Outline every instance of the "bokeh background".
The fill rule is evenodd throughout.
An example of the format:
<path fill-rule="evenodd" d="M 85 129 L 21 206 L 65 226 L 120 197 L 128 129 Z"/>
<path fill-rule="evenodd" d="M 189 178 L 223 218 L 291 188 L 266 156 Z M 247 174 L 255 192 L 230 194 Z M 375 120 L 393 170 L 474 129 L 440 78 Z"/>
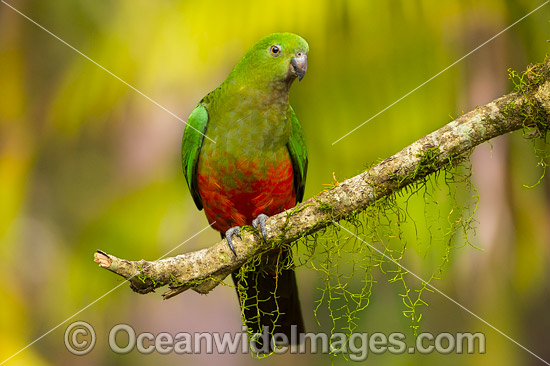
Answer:
<path fill-rule="evenodd" d="M 4 364 L 9 365 L 115 365 L 270 364 L 324 364 L 332 361 L 329 355 L 283 355 L 255 361 L 250 355 L 164 355 L 116 354 L 107 347 L 108 330 L 120 323 L 130 324 L 139 332 L 172 332 L 240 331 L 239 311 L 233 288 L 223 285 L 205 297 L 190 291 L 166 302 L 157 293 L 143 296 L 132 293 L 125 284 L 107 294 L 123 280 L 96 266 L 91 257 L 98 248 L 127 259 L 156 259 L 208 225 L 202 212 L 197 211 L 187 190 L 180 164 L 180 145 L 183 123 L 13 10 L 0 3 L 0 363 L 47 332 L 45 336 Z M 310 44 L 307 78 L 293 86 L 290 99 L 303 125 L 310 154 L 306 199 L 325 188 L 326 184 L 352 176 L 458 116 L 511 90 L 507 69 L 523 70 L 529 62 L 541 62 L 549 51 L 550 4 L 542 8 L 333 146 L 333 142 L 543 3 L 535 0 L 427 1 L 243 1 L 96 1 L 84 0 L 34 1 L 12 0 L 10 4 L 184 120 L 201 97 L 218 85 L 255 40 L 275 31 L 290 31 L 302 35 Z M 480 195 L 471 242 L 482 250 L 467 246 L 454 251 L 446 270 L 435 286 L 541 357 L 550 362 L 550 276 L 550 181 L 547 177 L 533 189 L 523 187 L 536 182 L 542 172 L 529 142 L 518 131 L 479 147 L 472 156 L 472 181 Z M 464 365 L 468 364 L 539 365 L 544 363 L 437 293 L 428 293 L 420 331 L 485 332 L 488 352 L 483 355 L 370 355 L 367 362 L 382 364 Z M 378 273 L 369 306 L 360 313 L 358 332 L 403 332 L 412 338 L 399 290 Z M 322 280 L 313 268 L 298 268 L 302 303 L 309 331 L 330 331 L 331 322 L 316 323 L 313 314 Z M 93 325 L 98 335 L 96 347 L 87 356 L 74 356 L 65 349 L 62 336 L 69 323 L 81 319 Z M 214 230 L 207 230 L 175 250 L 179 253 L 211 245 L 220 238 Z M 431 247 L 409 252 L 413 262 L 428 256 Z M 411 216 L 422 219 L 426 206 L 410 206 Z M 415 246 L 415 233 L 405 233 L 409 248 Z M 334 364 L 347 363 L 343 357 L 335 357 Z"/>

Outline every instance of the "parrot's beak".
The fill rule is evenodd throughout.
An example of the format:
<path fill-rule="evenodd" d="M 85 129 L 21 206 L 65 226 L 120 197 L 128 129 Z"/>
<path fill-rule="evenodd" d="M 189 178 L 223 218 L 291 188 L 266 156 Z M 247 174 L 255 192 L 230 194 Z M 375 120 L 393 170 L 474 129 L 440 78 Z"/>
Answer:
<path fill-rule="evenodd" d="M 291 65 L 293 74 L 301 81 L 302 79 L 305 75 L 307 68 L 307 56 L 305 53 L 299 52 L 291 60 Z"/>

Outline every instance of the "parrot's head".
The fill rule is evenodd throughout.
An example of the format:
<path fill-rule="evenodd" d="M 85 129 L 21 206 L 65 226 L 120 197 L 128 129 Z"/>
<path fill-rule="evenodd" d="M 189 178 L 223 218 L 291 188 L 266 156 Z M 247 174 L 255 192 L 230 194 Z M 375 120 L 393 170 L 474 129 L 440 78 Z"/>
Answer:
<path fill-rule="evenodd" d="M 259 84 L 283 84 L 289 86 L 297 77 L 300 81 L 304 76 L 307 69 L 307 55 L 309 47 L 306 41 L 298 35 L 290 33 L 275 33 L 265 37 L 259 41 L 250 49 L 236 68 L 245 73 L 249 79 L 252 79 Z"/>

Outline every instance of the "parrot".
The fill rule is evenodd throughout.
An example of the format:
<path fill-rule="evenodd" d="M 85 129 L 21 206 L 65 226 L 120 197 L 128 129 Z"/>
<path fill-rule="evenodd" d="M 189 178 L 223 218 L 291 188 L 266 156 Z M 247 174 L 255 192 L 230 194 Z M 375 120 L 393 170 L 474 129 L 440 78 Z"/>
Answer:
<path fill-rule="evenodd" d="M 269 217 L 291 208 L 303 200 L 308 162 L 307 151 L 302 127 L 289 101 L 289 90 L 295 78 L 301 81 L 307 70 L 308 43 L 298 35 L 290 33 L 274 33 L 263 38 L 250 48 L 221 84 L 202 99 L 190 114 L 182 137 L 182 167 L 188 187 L 197 209 L 204 210 L 208 223 L 224 237 L 234 255 L 233 236 L 240 236 L 241 226 L 252 225 L 266 239 L 265 221 Z M 249 332 L 260 333 L 268 326 L 268 332 L 285 334 L 290 344 L 293 326 L 295 334 L 303 334 L 304 326 L 290 247 L 275 249 L 262 255 L 261 264 L 252 270 L 231 274 L 238 293 L 247 297 L 240 299 L 242 315 Z M 296 345 L 300 340 L 292 340 Z"/>

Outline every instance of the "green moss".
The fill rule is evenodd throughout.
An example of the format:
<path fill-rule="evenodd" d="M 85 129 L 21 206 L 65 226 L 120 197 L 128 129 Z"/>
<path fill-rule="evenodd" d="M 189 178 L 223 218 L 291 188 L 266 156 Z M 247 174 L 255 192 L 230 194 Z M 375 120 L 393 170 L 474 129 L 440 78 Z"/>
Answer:
<path fill-rule="evenodd" d="M 519 113 L 523 120 L 523 125 L 524 137 L 530 139 L 532 143 L 534 153 L 539 159 L 538 166 L 541 166 L 542 171 L 537 182 L 530 186 L 525 186 L 530 188 L 536 186 L 541 182 L 545 175 L 550 156 L 547 138 L 550 127 L 550 116 L 534 97 L 534 94 L 541 85 L 550 79 L 550 73 L 549 56 L 547 56 L 544 62 L 528 66 L 527 70 L 522 73 L 509 69 L 509 77 L 513 84 L 515 91 L 523 96 L 525 101 L 524 105 L 511 104 L 506 108 L 506 112 L 514 111 Z"/>
<path fill-rule="evenodd" d="M 398 173 L 389 173 L 389 179 L 401 187 L 412 183 L 417 189 L 422 187 L 426 182 L 426 177 L 433 173 L 437 177 L 440 171 L 449 171 L 462 162 L 467 158 L 467 154 L 461 154 L 450 152 L 449 156 L 443 159 L 442 158 L 443 154 L 439 147 L 431 147 L 420 153 L 416 157 L 420 159 L 414 170 L 405 175 Z"/>
<path fill-rule="evenodd" d="M 420 160 L 414 171 L 410 174 L 409 178 L 411 181 L 415 181 L 424 177 L 438 169 L 440 159 L 441 151 L 438 147 L 433 147 L 426 150 L 421 154 L 417 155 Z"/>
<path fill-rule="evenodd" d="M 533 92 L 545 82 L 550 79 L 550 68 L 549 61 L 550 57 L 548 54 L 542 63 L 530 64 L 524 72 L 520 73 L 512 69 L 508 69 L 509 77 L 513 84 L 515 91 L 525 95 Z"/>
<path fill-rule="evenodd" d="M 135 276 L 134 277 L 139 279 L 142 283 L 147 284 L 152 284 L 153 288 L 155 288 L 163 286 L 164 284 L 157 281 L 153 278 L 149 276 L 145 275 L 143 268 L 140 266 L 138 267 L 139 273 L 139 274 Z"/>
<path fill-rule="evenodd" d="M 317 199 L 316 200 L 318 203 L 318 209 L 323 212 L 328 214 L 332 214 L 334 211 L 334 207 L 328 203 L 326 202 L 321 201 Z"/>
<path fill-rule="evenodd" d="M 320 202 L 319 207 L 320 210 L 325 212 L 329 212 L 333 210 L 333 207 L 327 203 L 323 202 Z"/>
<path fill-rule="evenodd" d="M 472 192 L 467 154 L 452 153 L 444 158 L 439 148 L 433 147 L 418 155 L 419 165 L 407 175 L 396 173 L 391 177 L 402 189 L 375 202 L 361 212 L 356 212 L 350 217 L 339 222 L 355 234 L 350 235 L 337 227 L 329 227 L 315 239 L 315 246 L 309 245 L 305 258 L 301 262 L 310 266 L 319 273 L 321 286 L 314 313 L 319 323 L 323 324 L 327 319 L 331 332 L 341 332 L 352 333 L 360 325 L 362 313 L 368 306 L 376 284 L 383 278 L 393 286 L 397 286 L 403 306 L 402 315 L 409 319 L 412 333 L 418 334 L 423 316 L 423 308 L 427 307 L 426 294 L 432 291 L 429 285 L 441 277 L 455 249 L 466 245 L 476 205 L 470 207 L 470 200 L 465 206 L 458 203 L 469 196 L 456 195 L 458 191 Z M 440 203 L 435 197 L 441 189 L 441 181 L 447 186 L 449 199 L 453 202 L 449 213 L 442 212 L 425 225 L 430 232 L 426 252 L 441 253 L 433 271 L 425 277 L 426 282 L 420 282 L 399 264 L 414 253 L 408 253 L 411 228 L 420 239 L 416 220 L 428 220 L 429 215 L 426 208 L 425 215 L 416 216 L 408 205 L 417 197 L 440 210 Z M 322 211 L 330 211 L 330 205 L 320 205 Z M 443 226 L 445 230 L 433 229 L 435 224 Z M 433 250 L 427 251 L 435 242 L 439 243 Z M 379 248 L 383 254 L 373 250 L 371 246 Z M 478 196 L 473 188 L 473 198 Z M 419 243 L 413 246 L 417 251 Z M 457 246 L 457 240 L 462 243 Z"/>
<path fill-rule="evenodd" d="M 171 287 L 177 287 L 182 286 L 185 284 L 179 280 L 171 273 L 170 274 L 170 283 L 169 283 Z"/>

